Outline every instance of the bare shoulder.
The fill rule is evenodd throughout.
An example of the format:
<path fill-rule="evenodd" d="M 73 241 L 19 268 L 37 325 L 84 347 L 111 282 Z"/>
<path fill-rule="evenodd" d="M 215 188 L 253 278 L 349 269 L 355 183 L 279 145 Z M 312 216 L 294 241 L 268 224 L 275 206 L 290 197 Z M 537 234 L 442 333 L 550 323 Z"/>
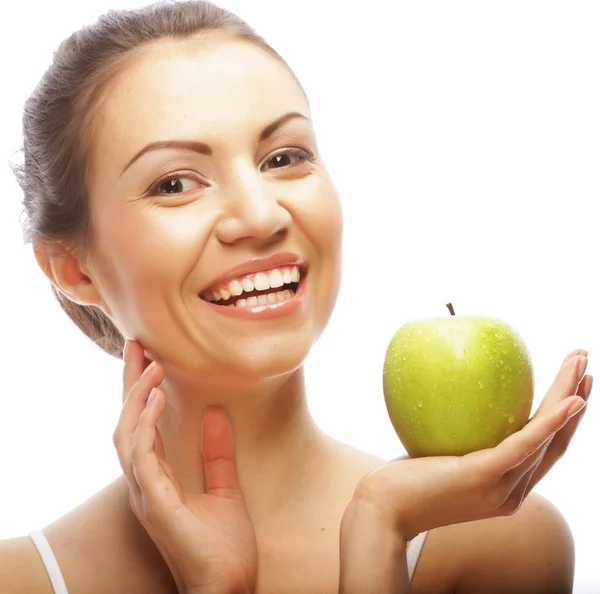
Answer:
<path fill-rule="evenodd" d="M 336 470 L 340 472 L 341 476 L 349 478 L 355 485 L 364 476 L 387 462 L 388 461 L 371 453 L 360 450 L 348 444 L 341 442 L 330 437 L 326 437 L 330 441 L 331 450 L 334 454 L 334 462 Z"/>
<path fill-rule="evenodd" d="M 56 558 L 66 584 L 69 594 L 134 594 L 138 592 L 146 594 L 176 592 L 168 568 L 151 540 L 129 507 L 127 484 L 121 477 L 73 510 L 45 528 L 44 533 Z M 40 594 L 51 593 L 51 589 L 39 590 Z"/>
<path fill-rule="evenodd" d="M 430 536 L 429 563 L 441 557 L 449 568 L 454 585 L 448 584 L 447 590 L 461 594 L 484 592 L 490 594 L 512 592 L 523 594 L 566 594 L 572 592 L 574 569 L 574 545 L 571 532 L 565 520 L 556 507 L 543 497 L 532 493 L 524 502 L 519 510 L 512 515 L 445 527 L 433 531 Z"/>
<path fill-rule="evenodd" d="M 28 536 L 0 541 L 0 592 L 8 594 L 52 594 L 52 586 L 32 540 Z"/>

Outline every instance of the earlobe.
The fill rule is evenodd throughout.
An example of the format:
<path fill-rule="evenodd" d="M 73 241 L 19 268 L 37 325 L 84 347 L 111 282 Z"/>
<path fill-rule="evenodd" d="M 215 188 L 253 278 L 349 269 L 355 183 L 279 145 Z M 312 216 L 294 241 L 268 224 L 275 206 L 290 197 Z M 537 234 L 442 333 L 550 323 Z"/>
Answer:
<path fill-rule="evenodd" d="M 80 305 L 91 305 L 102 306 L 102 299 L 90 277 L 83 273 L 78 259 L 74 253 L 58 242 L 51 245 L 44 242 L 35 242 L 33 246 L 34 253 L 37 263 L 53 285 L 70 300 Z"/>

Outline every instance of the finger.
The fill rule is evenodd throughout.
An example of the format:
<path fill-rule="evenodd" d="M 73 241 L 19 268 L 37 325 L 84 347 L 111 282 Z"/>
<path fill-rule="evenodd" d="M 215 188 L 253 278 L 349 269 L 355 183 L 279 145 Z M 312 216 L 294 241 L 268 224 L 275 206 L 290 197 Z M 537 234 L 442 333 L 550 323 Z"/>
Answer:
<path fill-rule="evenodd" d="M 561 366 L 562 367 L 566 365 L 570 359 L 574 357 L 579 355 L 587 357 L 588 356 L 588 352 L 586 350 L 582 349 L 576 349 L 572 351 L 564 358 L 564 359 Z"/>
<path fill-rule="evenodd" d="M 155 452 L 155 445 L 158 433 L 156 425 L 165 404 L 164 395 L 160 389 L 154 388 L 145 408 L 140 416 L 138 425 L 136 429 L 131 451 L 131 460 L 135 479 L 141 490 L 144 500 L 155 506 L 162 511 L 165 504 L 173 497 L 176 502 L 180 500 L 176 489 L 163 467 L 164 462 L 160 461 Z"/>
<path fill-rule="evenodd" d="M 570 395 L 575 393 L 577 386 L 581 381 L 585 373 L 587 366 L 588 359 L 586 351 L 581 350 L 581 353 L 568 357 L 566 361 L 559 371 L 555 379 L 550 387 L 550 391 L 557 394 L 566 394 Z"/>
<path fill-rule="evenodd" d="M 136 483 L 132 468 L 131 453 L 134 437 L 140 418 L 144 410 L 152 388 L 159 386 L 162 381 L 164 374 L 162 367 L 159 363 L 153 362 L 145 371 L 129 392 L 121 411 L 118 423 L 113 435 L 113 442 L 115 446 L 121 467 L 129 483 L 131 488 L 136 488 Z"/>
<path fill-rule="evenodd" d="M 585 413 L 587 407 L 584 407 L 579 413 L 570 418 L 566 425 L 557 433 L 549 450 L 548 454 L 560 456 L 566 449 Z M 593 377 L 586 374 L 577 388 L 576 395 L 587 402 L 593 385 Z"/>
<path fill-rule="evenodd" d="M 205 485 L 206 493 L 225 497 L 242 499 L 242 496 L 237 476 L 235 457 L 235 451 L 232 426 L 226 412 L 219 408 L 209 408 L 205 413 L 202 426 L 202 450 L 205 472 Z"/>
<path fill-rule="evenodd" d="M 523 501 L 527 496 L 533 487 L 532 482 L 532 478 L 537 468 L 543 459 L 543 457 L 537 457 L 535 464 L 532 467 L 518 482 L 513 488 L 509 496 L 502 506 L 503 510 L 510 514 L 516 512 L 520 507 Z"/>
<path fill-rule="evenodd" d="M 534 417 L 539 413 L 543 414 L 567 397 L 576 393 L 579 384 L 584 376 L 588 360 L 586 356 L 580 354 L 570 357 L 560 370 L 548 391 Z"/>
<path fill-rule="evenodd" d="M 166 460 L 164 448 L 164 445 L 160 432 L 156 431 L 155 448 L 155 453 L 159 459 L 160 460 Z"/>
<path fill-rule="evenodd" d="M 558 451 L 564 452 L 568 444 L 575 432 L 585 412 L 586 408 L 585 406 L 580 413 L 570 418 L 566 425 L 558 432 L 549 452 Z M 593 377 L 586 374 L 577 388 L 576 395 L 580 397 L 587 402 L 589 396 L 591 392 L 593 381 Z"/>
<path fill-rule="evenodd" d="M 548 449 L 551 445 L 556 436 L 556 434 L 549 438 L 536 450 L 527 457 L 519 465 L 505 473 L 498 482 L 510 490 L 518 489 L 519 485 L 523 485 L 524 478 L 528 476 L 527 481 L 528 483 L 531 479 L 534 471 L 541 463 Z M 525 492 L 526 484 L 522 491 Z"/>
<path fill-rule="evenodd" d="M 184 494 L 178 479 L 173 470 L 166 460 L 163 441 L 159 430 L 157 429 L 155 433 L 155 438 L 154 451 L 162 470 L 173 484 L 181 501 L 184 501 Z"/>
<path fill-rule="evenodd" d="M 559 430 L 568 422 L 569 418 L 585 405 L 585 401 L 576 395 L 568 398 L 551 412 L 533 419 L 527 423 L 524 427 L 507 438 L 494 448 L 480 451 L 481 461 L 491 476 L 499 479 L 512 469 L 520 465 L 535 452 L 540 448 Z"/>
<path fill-rule="evenodd" d="M 143 371 L 143 353 L 140 344 L 134 340 L 127 340 L 123 352 L 123 379 L 122 402 L 124 402 L 129 392 L 138 380 Z"/>
<path fill-rule="evenodd" d="M 532 479 L 532 487 L 540 481 L 551 468 L 562 456 L 565 452 L 579 425 L 588 407 L 584 407 L 578 414 L 574 415 L 556 435 Z M 583 400 L 587 401 L 591 392 L 593 381 L 593 376 L 585 376 L 578 388 L 577 393 Z"/>
<path fill-rule="evenodd" d="M 123 355 L 124 366 L 123 367 L 123 381 L 122 402 L 124 402 L 127 396 L 148 365 L 148 362 L 144 355 L 144 351 L 140 343 L 134 340 L 128 340 L 125 344 Z"/>

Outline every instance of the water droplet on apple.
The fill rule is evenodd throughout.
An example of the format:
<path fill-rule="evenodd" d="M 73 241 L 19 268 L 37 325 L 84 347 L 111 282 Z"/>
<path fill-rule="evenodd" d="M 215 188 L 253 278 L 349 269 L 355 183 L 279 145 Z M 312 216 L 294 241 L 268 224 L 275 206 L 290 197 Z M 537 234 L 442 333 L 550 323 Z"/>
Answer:
<path fill-rule="evenodd" d="M 510 414 L 508 417 L 508 421 L 510 424 L 514 423 L 515 419 L 513 414 Z"/>
<path fill-rule="evenodd" d="M 495 333 L 495 337 L 498 339 L 502 339 L 502 335 L 499 333 Z"/>
<path fill-rule="evenodd" d="M 418 402 L 418 407 L 421 408 L 423 407 L 423 405 L 421 401 Z"/>
<path fill-rule="evenodd" d="M 484 386 L 480 380 L 478 383 L 480 389 L 483 389 L 484 387 Z"/>

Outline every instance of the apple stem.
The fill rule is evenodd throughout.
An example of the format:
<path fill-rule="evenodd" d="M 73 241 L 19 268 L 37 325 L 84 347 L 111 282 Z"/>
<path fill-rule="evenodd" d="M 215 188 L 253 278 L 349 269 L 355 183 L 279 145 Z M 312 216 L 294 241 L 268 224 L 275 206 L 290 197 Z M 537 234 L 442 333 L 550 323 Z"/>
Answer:
<path fill-rule="evenodd" d="M 455 314 L 455 312 L 451 302 L 449 303 L 447 303 L 446 306 L 449 310 L 451 315 L 454 316 Z"/>

